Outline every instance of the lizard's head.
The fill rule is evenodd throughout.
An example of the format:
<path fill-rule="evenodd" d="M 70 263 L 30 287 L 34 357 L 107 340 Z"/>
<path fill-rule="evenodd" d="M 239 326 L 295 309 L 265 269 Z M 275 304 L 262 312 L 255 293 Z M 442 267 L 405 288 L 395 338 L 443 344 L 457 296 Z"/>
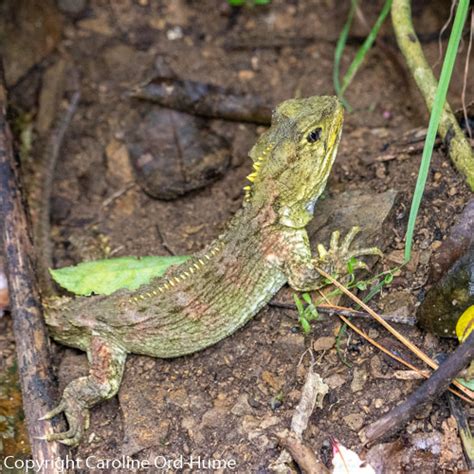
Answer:
<path fill-rule="evenodd" d="M 342 129 L 343 115 L 343 108 L 336 96 L 316 96 L 303 99 L 291 99 L 280 104 L 273 113 L 271 128 L 264 133 L 250 152 L 250 156 L 254 162 L 254 172 L 247 177 L 253 185 L 244 187 L 246 193 L 245 202 L 263 203 L 271 201 L 279 216 L 279 222 L 286 226 L 297 228 L 304 227 L 311 218 L 316 200 L 323 191 L 335 157 Z"/>

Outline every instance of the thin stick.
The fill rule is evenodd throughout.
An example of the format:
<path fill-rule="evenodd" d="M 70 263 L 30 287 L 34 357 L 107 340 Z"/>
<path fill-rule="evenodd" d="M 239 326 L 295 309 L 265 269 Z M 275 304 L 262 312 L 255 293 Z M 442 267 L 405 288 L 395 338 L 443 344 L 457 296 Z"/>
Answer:
<path fill-rule="evenodd" d="M 344 286 L 323 270 L 317 267 L 315 267 L 320 274 L 327 279 L 359 305 L 401 342 L 409 349 L 429 366 L 434 369 L 438 369 L 438 364 L 434 361 L 422 351 L 418 347 L 397 331 L 393 327 L 361 300 L 352 293 Z M 474 399 L 474 392 L 465 387 L 457 381 L 453 381 L 454 385 L 471 399 Z"/>
<path fill-rule="evenodd" d="M 56 394 L 51 361 L 49 341 L 41 310 L 38 287 L 33 268 L 34 250 L 30 236 L 30 231 L 16 171 L 11 134 L 6 117 L 7 99 L 2 66 L 0 61 L 0 242 L 3 238 L 3 250 L 10 294 L 10 305 L 24 409 L 28 433 L 33 459 L 40 465 L 64 457 L 67 452 L 65 447 L 39 439 L 49 433 L 51 425 L 61 428 L 59 422 L 39 421 L 37 420 L 53 407 L 56 399 Z"/>
<path fill-rule="evenodd" d="M 40 188 L 40 194 L 38 216 L 35 228 L 34 237 L 36 246 L 39 251 L 38 260 L 39 265 L 38 274 L 40 285 L 40 289 L 44 297 L 54 295 L 53 285 L 49 271 L 52 266 L 52 254 L 50 214 L 52 189 L 54 172 L 66 132 L 71 122 L 77 108 L 80 98 L 80 92 L 76 91 L 73 95 L 64 116 L 57 127 L 53 132 L 47 145 L 43 159 L 43 165 Z"/>
<path fill-rule="evenodd" d="M 311 448 L 308 447 L 302 440 L 297 438 L 292 432 L 286 436 L 278 436 L 280 445 L 288 451 L 303 473 L 308 474 L 325 474 L 330 472 L 318 459 Z"/>
<path fill-rule="evenodd" d="M 369 336 L 363 331 L 358 328 L 349 320 L 342 315 L 341 314 L 337 314 L 350 328 L 373 345 L 393 359 L 404 365 L 417 373 L 426 379 L 430 377 L 424 372 L 398 356 L 394 354 L 387 349 Z M 463 400 L 469 403 L 473 404 L 473 401 L 466 397 L 462 394 L 449 386 L 448 390 Z"/>
<path fill-rule="evenodd" d="M 349 317 L 355 317 L 365 319 L 372 319 L 372 316 L 365 312 L 354 310 L 350 308 L 329 304 L 321 304 L 316 306 L 316 311 L 324 313 L 332 313 Z M 416 322 L 413 316 L 404 317 L 393 314 L 382 314 L 382 318 L 393 323 L 414 326 Z M 298 311 L 295 304 L 277 301 L 270 301 L 268 306 L 296 311 Z"/>
<path fill-rule="evenodd" d="M 363 435 L 368 442 L 372 442 L 388 433 L 393 431 L 406 423 L 426 404 L 434 400 L 437 396 L 445 391 L 453 379 L 474 357 L 474 332 L 471 332 L 467 339 L 460 345 L 432 375 L 430 378 L 421 385 L 403 402 L 395 407 L 387 414 L 363 430 Z"/>
<path fill-rule="evenodd" d="M 442 42 L 442 37 L 444 33 L 449 26 L 454 16 L 454 13 L 457 2 L 457 0 L 452 0 L 449 17 L 441 29 L 439 33 L 438 42 L 438 58 L 434 64 L 432 69 L 435 69 L 442 60 L 443 51 Z"/>

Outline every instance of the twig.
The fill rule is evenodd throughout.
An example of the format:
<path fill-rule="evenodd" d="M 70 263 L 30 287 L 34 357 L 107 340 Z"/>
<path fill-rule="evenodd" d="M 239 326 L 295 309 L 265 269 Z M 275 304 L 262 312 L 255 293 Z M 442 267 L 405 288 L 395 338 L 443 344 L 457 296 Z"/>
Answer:
<path fill-rule="evenodd" d="M 350 308 L 340 306 L 336 306 L 328 304 L 322 304 L 316 306 L 317 311 L 323 313 L 340 315 L 348 317 L 355 317 L 365 319 L 374 319 L 371 315 L 366 312 L 354 310 Z M 413 316 L 402 316 L 395 314 L 387 313 L 380 316 L 385 320 L 397 324 L 404 324 L 412 326 L 416 325 L 416 318 Z M 297 311 L 296 305 L 289 303 L 271 300 L 269 306 Z"/>
<path fill-rule="evenodd" d="M 362 434 L 367 442 L 372 442 L 400 427 L 410 420 L 422 407 L 434 400 L 437 396 L 445 391 L 454 378 L 474 357 L 474 332 L 471 332 L 467 339 L 459 346 L 433 374 L 429 379 L 425 382 L 402 403 L 394 408 L 390 412 L 374 423 L 365 428 Z"/>
<path fill-rule="evenodd" d="M 439 33 L 438 42 L 438 57 L 436 61 L 433 66 L 434 70 L 442 60 L 443 51 L 442 42 L 442 37 L 444 33 L 451 23 L 452 20 L 454 16 L 455 7 L 456 9 L 457 0 L 452 0 L 451 5 L 449 17 L 441 29 Z"/>
<path fill-rule="evenodd" d="M 397 331 L 379 315 L 374 311 L 365 303 L 348 290 L 345 286 L 340 283 L 322 269 L 315 267 L 316 269 L 322 276 L 326 278 L 350 298 L 365 310 L 378 322 L 410 350 L 429 366 L 434 369 L 438 369 L 438 364 L 434 361 L 422 351 L 418 347 Z M 474 392 L 455 380 L 453 383 L 456 387 L 470 398 L 472 403 L 474 403 Z"/>
<path fill-rule="evenodd" d="M 394 360 L 409 368 L 418 374 L 423 378 L 429 378 L 430 374 L 425 371 L 419 369 L 395 354 L 391 352 L 383 346 L 373 339 L 369 337 L 366 333 L 358 328 L 350 321 L 342 315 L 338 313 L 338 315 L 351 329 Z M 468 403 L 472 401 L 459 392 L 449 386 L 448 390 L 455 395 Z"/>
<path fill-rule="evenodd" d="M 41 293 L 45 296 L 49 296 L 54 294 L 53 284 L 48 269 L 52 267 L 52 255 L 50 215 L 51 195 L 55 168 L 66 132 L 71 122 L 78 105 L 80 98 L 80 92 L 76 91 L 73 95 L 64 116 L 53 132 L 46 147 L 43 159 L 43 168 L 40 174 L 41 183 L 39 184 L 40 192 L 38 215 L 34 231 L 35 244 L 38 249 L 38 275 Z"/>
<path fill-rule="evenodd" d="M 102 207 L 105 208 L 107 207 L 123 195 L 136 186 L 136 182 L 130 182 L 120 189 L 115 192 L 110 196 L 105 199 L 102 203 Z"/>
<path fill-rule="evenodd" d="M 429 110 L 432 110 L 438 83 L 424 55 L 412 23 L 410 0 L 393 0 L 391 12 L 392 16 L 392 22 L 399 46 L 414 79 L 423 96 Z M 447 146 L 449 154 L 457 170 L 464 175 L 470 188 L 474 191 L 474 154 L 468 141 L 463 133 L 449 104 L 446 102 L 442 111 L 438 129 L 440 135 Z"/>
<path fill-rule="evenodd" d="M 155 228 L 156 226 L 157 233 L 163 247 L 170 255 L 175 256 L 176 256 L 176 253 L 171 247 L 168 243 L 163 234 L 159 225 L 160 224 L 156 224 Z"/>
<path fill-rule="evenodd" d="M 34 460 L 40 462 L 51 461 L 66 454 L 66 449 L 57 443 L 51 443 L 36 438 L 47 435 L 50 422 L 37 420 L 53 407 L 56 399 L 55 387 L 53 380 L 49 341 L 41 311 L 38 288 L 33 267 L 34 250 L 30 236 L 30 231 L 16 171 L 11 134 L 6 118 L 7 99 L 2 66 L 0 60 L 0 227 L 1 231 L 0 238 L 3 242 L 6 270 L 10 293 L 10 304 L 24 408 L 30 444 Z M 58 424 L 54 422 L 54 426 L 61 428 Z"/>
<path fill-rule="evenodd" d="M 286 436 L 279 435 L 278 437 L 280 445 L 288 451 L 293 459 L 298 465 L 302 472 L 306 474 L 325 474 L 330 472 L 317 458 L 313 451 L 292 433 L 291 433 Z"/>

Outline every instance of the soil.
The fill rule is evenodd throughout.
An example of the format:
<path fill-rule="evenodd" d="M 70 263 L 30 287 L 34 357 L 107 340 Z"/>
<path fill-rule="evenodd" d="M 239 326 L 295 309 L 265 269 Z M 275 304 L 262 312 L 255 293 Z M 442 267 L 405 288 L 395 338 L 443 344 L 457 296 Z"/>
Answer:
<path fill-rule="evenodd" d="M 144 108 L 150 106 L 127 97 L 129 91 L 152 75 L 156 63 L 165 60 L 180 78 L 214 83 L 263 97 L 273 106 L 290 97 L 333 94 L 332 76 L 335 42 L 345 22 L 349 2 L 329 0 L 293 1 L 274 0 L 269 6 L 233 9 L 223 0 L 152 2 L 146 0 L 110 2 L 92 0 L 80 12 L 58 14 L 51 29 L 63 31 L 59 38 L 53 34 L 54 50 L 46 40 L 43 54 L 33 67 L 26 59 L 22 73 L 16 66 L 9 83 L 16 124 L 35 124 L 35 140 L 23 163 L 31 184 L 40 166 L 41 144 L 49 135 L 54 118 L 64 113 L 64 97 L 75 88 L 75 70 L 83 97 L 67 133 L 55 174 L 52 203 L 54 266 L 59 267 L 102 256 L 177 254 L 189 254 L 219 235 L 229 217 L 240 207 L 245 177 L 250 171 L 250 160 L 244 158 L 263 126 L 209 120 L 209 126 L 227 138 L 233 150 L 232 162 L 222 178 L 170 202 L 153 199 L 136 186 L 127 146 Z M 311 334 L 303 336 L 294 311 L 268 307 L 240 331 L 215 346 L 188 357 L 166 360 L 129 356 L 119 396 L 92 409 L 91 427 L 73 457 L 114 460 L 126 454 L 137 460 L 199 456 L 207 460 L 235 460 L 238 472 L 266 472 L 281 452 L 275 434 L 288 427 L 302 390 L 309 358 L 299 362 L 304 352 L 316 342 L 316 369 L 330 387 L 324 406 L 313 413 L 303 439 L 325 462 L 329 462 L 331 436 L 363 456 L 367 453 L 357 433 L 363 426 L 375 420 L 409 394 L 420 381 L 395 379 L 394 372 L 399 369 L 359 336 L 348 332 L 341 339 L 342 362 L 332 342 L 342 324 L 329 316 L 313 324 Z M 428 114 L 414 83 L 408 77 L 388 20 L 382 30 L 386 47 L 374 47 L 345 95 L 354 110 L 347 114 L 340 151 L 327 187 L 330 197 L 349 190 L 369 192 L 399 191 L 392 219 L 379 230 L 388 242 L 387 259 L 372 269 L 374 273 L 394 266 L 401 250 L 422 152 L 382 159 L 406 133 L 427 124 Z M 471 196 L 468 189 L 441 147 L 435 151 L 415 235 L 413 263 L 398 274 L 389 289 L 370 303 L 382 311 L 404 304 L 413 312 L 425 292 L 430 258 Z M 441 469 L 456 470 L 464 466 L 458 438 L 454 436 L 446 397 L 440 398 L 388 442 L 399 443 L 405 455 L 394 458 L 391 472 L 433 472 Z M 449 14 L 449 3 L 421 1 L 414 4 L 415 27 L 432 40 L 423 45 L 431 65 L 438 57 L 437 35 Z M 88 370 L 85 354 L 55 345 L 60 387 Z M 419 328 L 399 325 L 401 332 L 431 355 L 454 348 L 453 342 L 440 340 Z M 463 81 L 464 51 L 456 66 L 449 94 L 452 107 L 459 108 Z M 11 328 L 7 317 L 0 324 L 5 331 L 1 370 L 11 359 Z M 376 339 L 388 336 L 376 323 L 358 320 L 358 325 Z M 383 2 L 377 1 L 362 6 L 368 24 L 374 23 Z M 350 43 L 342 59 L 342 71 L 346 69 L 358 45 Z M 59 85 L 45 81 L 52 68 L 65 78 Z M 364 25 L 358 18 L 350 35 L 365 35 Z M 291 293 L 285 288 L 276 299 L 291 302 Z M 473 80 L 467 84 L 467 98 L 474 95 Z M 33 212 L 36 192 L 30 185 Z"/>

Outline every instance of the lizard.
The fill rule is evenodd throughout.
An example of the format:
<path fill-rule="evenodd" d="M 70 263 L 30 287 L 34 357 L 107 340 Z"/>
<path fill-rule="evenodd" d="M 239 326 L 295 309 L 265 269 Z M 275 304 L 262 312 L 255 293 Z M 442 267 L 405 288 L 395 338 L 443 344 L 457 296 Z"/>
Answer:
<path fill-rule="evenodd" d="M 72 380 L 64 390 L 59 404 L 41 419 L 50 419 L 61 413 L 65 414 L 69 427 L 65 432 L 47 434 L 46 439 L 73 446 L 79 443 L 89 425 L 89 410 L 100 401 L 113 397 L 119 390 L 127 354 L 132 353 L 161 358 L 173 358 L 196 352 L 214 344 L 233 333 L 257 314 L 287 282 L 295 291 L 309 291 L 321 286 L 321 278 L 315 267 L 319 265 L 331 271 L 343 273 L 350 257 L 382 254 L 377 248 L 351 249 L 351 244 L 359 229 L 354 227 L 341 242 L 337 230 L 332 235 L 329 248 L 318 245 L 318 257 L 313 257 L 305 227 L 312 218 L 316 202 L 324 189 L 336 155 L 343 125 L 343 108 L 339 100 L 332 96 L 314 96 L 284 101 L 273 111 L 271 127 L 262 134 L 249 153 L 253 163 L 253 170 L 244 189 L 243 204 L 227 225 L 227 230 L 205 248 L 180 265 L 170 267 L 167 273 L 134 291 L 120 290 L 108 296 L 67 297 L 45 302 L 45 320 L 52 338 L 62 344 L 86 351 L 90 366 L 89 375 Z M 367 268 L 361 260 L 355 267 Z"/>

